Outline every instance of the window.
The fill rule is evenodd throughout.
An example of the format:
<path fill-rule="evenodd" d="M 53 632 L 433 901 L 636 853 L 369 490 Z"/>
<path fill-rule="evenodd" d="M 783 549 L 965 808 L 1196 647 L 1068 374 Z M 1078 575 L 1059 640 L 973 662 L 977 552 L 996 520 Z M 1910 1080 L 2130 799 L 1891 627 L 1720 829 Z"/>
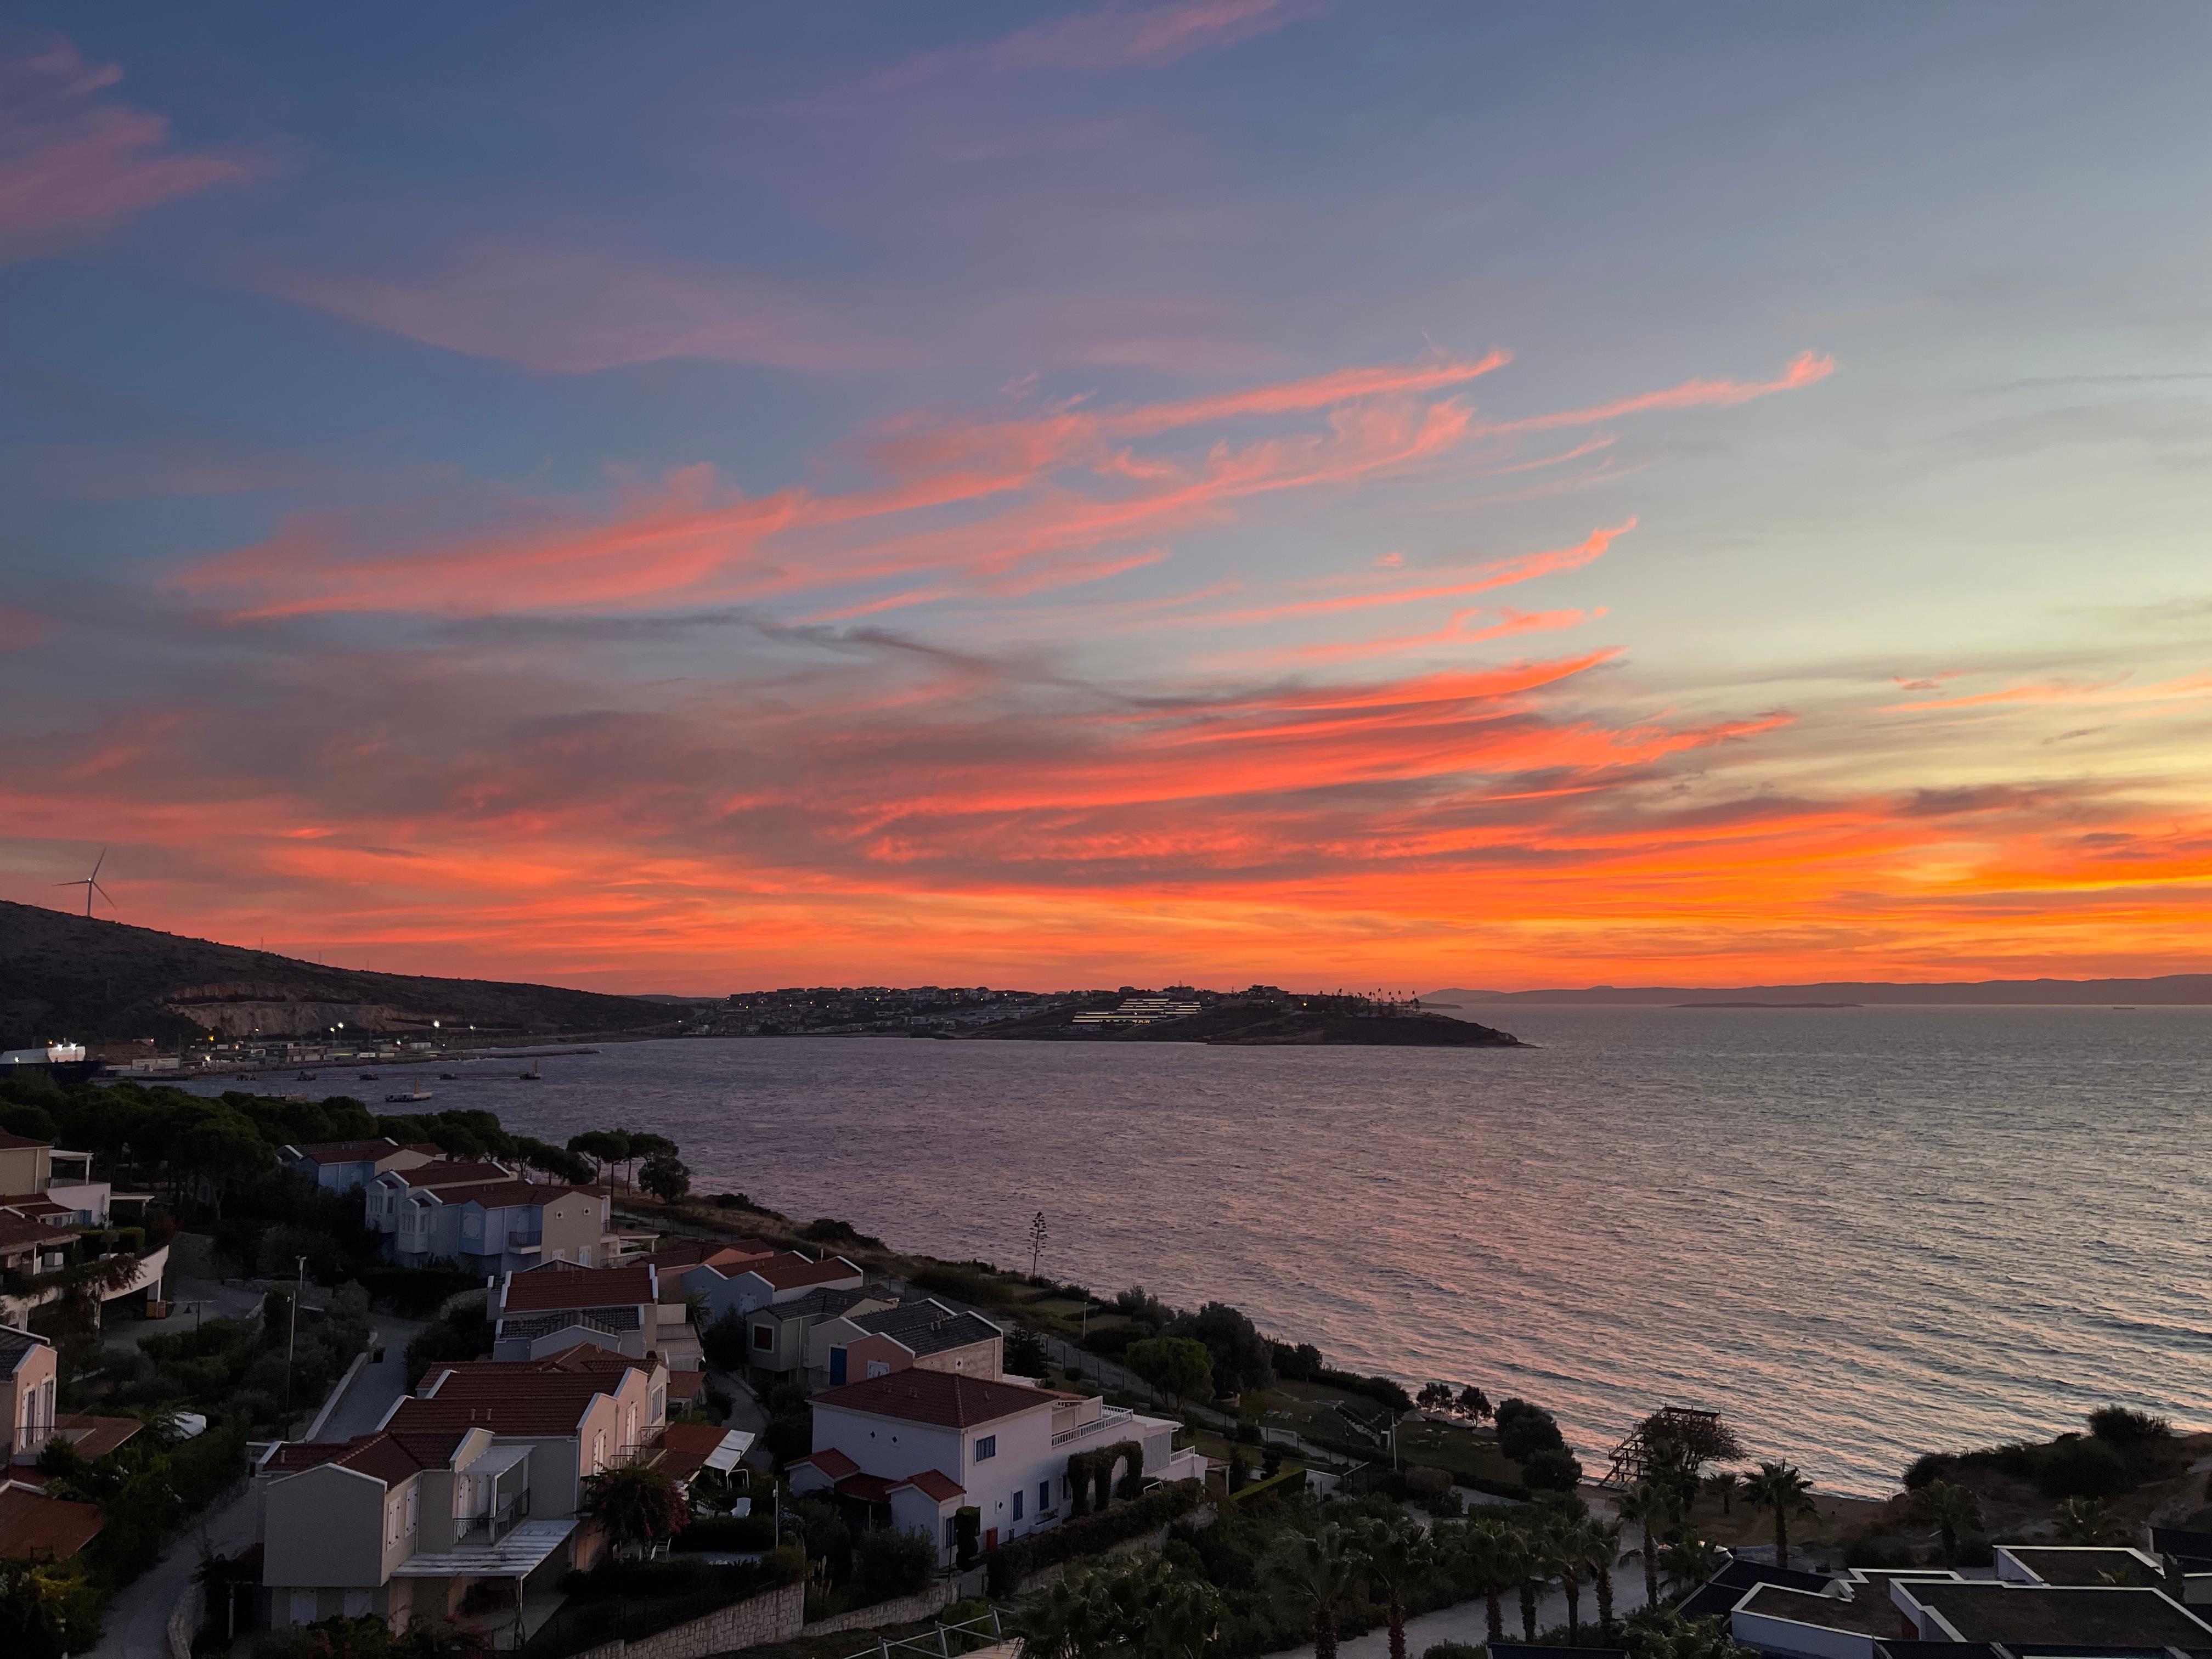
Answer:
<path fill-rule="evenodd" d="M 985 1436 L 975 1442 L 974 1460 L 978 1462 L 994 1457 L 996 1449 L 995 1436 Z"/>
<path fill-rule="evenodd" d="M 596 1432 L 594 1437 L 591 1474 L 597 1474 L 606 1468 L 605 1449 L 606 1433 L 603 1430 Z"/>
<path fill-rule="evenodd" d="M 1049 1480 L 1039 1483 L 1037 1495 L 1037 1502 L 1040 1511 L 1049 1508 L 1051 1504 L 1051 1489 Z"/>
<path fill-rule="evenodd" d="M 948 1516 L 944 1522 L 944 1547 L 947 1548 L 956 1547 L 957 1543 L 957 1521 Z"/>
<path fill-rule="evenodd" d="M 1024 1495 L 1022 1490 L 1018 1488 L 1012 1493 L 1012 1520 L 1018 1521 L 1023 1518 Z"/>
<path fill-rule="evenodd" d="M 772 1349 L 775 1344 L 773 1326 L 763 1324 L 755 1326 L 753 1329 L 753 1345 L 755 1348 L 763 1350 Z"/>
<path fill-rule="evenodd" d="M 871 1360 L 867 1362 L 866 1375 L 871 1379 L 890 1374 L 890 1367 L 888 1362 L 878 1360 Z"/>

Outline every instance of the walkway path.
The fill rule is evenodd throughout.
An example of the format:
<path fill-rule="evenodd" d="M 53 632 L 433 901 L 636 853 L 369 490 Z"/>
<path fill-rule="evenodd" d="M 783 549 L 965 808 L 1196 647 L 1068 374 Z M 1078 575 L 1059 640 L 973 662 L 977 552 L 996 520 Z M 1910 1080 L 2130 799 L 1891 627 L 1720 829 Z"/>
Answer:
<path fill-rule="evenodd" d="M 381 1362 L 365 1364 L 355 1376 L 324 1425 L 319 1438 L 337 1442 L 376 1431 L 395 1402 L 406 1393 L 404 1352 L 407 1343 L 425 1328 L 424 1322 L 380 1316 L 374 1320 L 372 1349 L 380 1345 L 384 1357 Z"/>
<path fill-rule="evenodd" d="M 1406 1627 L 1407 1650 L 1411 1659 L 1419 1659 L 1429 1646 L 1447 1642 L 1480 1645 L 1487 1640 L 1486 1601 L 1479 1597 L 1407 1620 Z M 1644 1606 L 1644 1583 L 1640 1567 L 1634 1563 L 1614 1575 L 1615 1616 L 1620 1618 Z M 1389 1645 L 1388 1627 L 1380 1626 L 1365 1634 L 1341 1641 L 1339 1659 L 1388 1659 Z M 1540 1633 L 1565 1625 L 1567 1614 L 1565 1595 L 1556 1591 L 1539 1599 L 1537 1626 Z M 1502 1604 L 1507 1638 L 1516 1643 L 1522 1638 L 1517 1595 L 1508 1593 Z M 1595 1621 L 1595 1597 L 1590 1587 L 1584 1585 L 1581 1610 L 1584 1620 Z M 1297 1659 L 1311 1652 L 1310 1644 L 1273 1656 L 1269 1659 Z"/>

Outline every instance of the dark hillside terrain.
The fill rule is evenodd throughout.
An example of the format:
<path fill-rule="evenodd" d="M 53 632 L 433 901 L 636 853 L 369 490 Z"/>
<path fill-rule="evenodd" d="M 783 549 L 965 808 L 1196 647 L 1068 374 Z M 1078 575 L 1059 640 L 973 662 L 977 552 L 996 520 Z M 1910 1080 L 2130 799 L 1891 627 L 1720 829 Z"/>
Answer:
<path fill-rule="evenodd" d="M 311 1034 L 337 1024 L 377 1032 L 427 1032 L 434 1018 L 447 1028 L 475 1026 L 477 1037 L 628 1032 L 673 1025 L 682 1011 L 642 1000 L 538 985 L 404 975 L 345 969 L 33 906 L 0 902 L 0 1047 L 19 1047 L 59 1039 L 93 1042 L 153 1037 L 165 1044 L 205 1035 Z"/>
<path fill-rule="evenodd" d="M 1031 1018 L 986 1026 L 961 1040 L 1058 1041 L 1105 1042 L 1199 1042 L 1222 1045 L 1302 1045 L 1422 1047 L 1523 1047 L 1510 1034 L 1469 1021 L 1434 1014 L 1361 1012 L 1231 1000 L 1218 1003 L 1197 1014 L 1144 1024 L 1119 1025 L 1074 1024 L 1072 1017 L 1081 1009 L 1066 1006 Z"/>

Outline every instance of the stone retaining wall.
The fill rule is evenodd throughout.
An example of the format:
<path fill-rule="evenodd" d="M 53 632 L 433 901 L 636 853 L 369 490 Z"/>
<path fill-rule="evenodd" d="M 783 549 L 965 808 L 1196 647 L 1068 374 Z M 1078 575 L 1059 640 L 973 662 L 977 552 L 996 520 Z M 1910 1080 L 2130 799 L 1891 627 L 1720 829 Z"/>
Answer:
<path fill-rule="evenodd" d="M 792 1639 L 804 1630 L 805 1585 L 799 1583 L 778 1588 L 634 1642 L 614 1640 L 574 1656 L 572 1659 L 697 1659 L 765 1644 Z"/>
<path fill-rule="evenodd" d="M 940 1580 L 915 1594 L 856 1609 L 804 1625 L 802 1634 L 811 1636 L 906 1623 L 927 1618 L 957 1599 L 952 1583 Z"/>

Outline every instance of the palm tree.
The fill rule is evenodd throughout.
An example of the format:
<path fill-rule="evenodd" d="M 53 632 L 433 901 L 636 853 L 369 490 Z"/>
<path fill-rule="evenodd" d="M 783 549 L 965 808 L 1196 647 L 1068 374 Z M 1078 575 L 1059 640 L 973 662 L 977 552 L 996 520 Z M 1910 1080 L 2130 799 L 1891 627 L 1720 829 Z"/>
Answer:
<path fill-rule="evenodd" d="M 1735 1472 L 1723 1471 L 1706 1478 L 1705 1485 L 1708 1492 L 1720 1499 L 1725 1518 L 1732 1514 L 1732 1500 L 1742 1486 L 1741 1478 Z"/>
<path fill-rule="evenodd" d="M 1970 1490 L 1939 1478 L 1911 1492 L 1910 1510 L 1916 1518 L 1933 1526 L 1938 1533 L 1946 1565 L 1956 1565 L 1961 1532 L 1978 1530 L 1983 1522 L 1977 1498 Z"/>
<path fill-rule="evenodd" d="M 1660 1486 L 1646 1482 L 1640 1482 L 1622 1492 L 1616 1507 L 1622 1521 L 1638 1527 L 1642 1540 L 1638 1550 L 1644 1566 L 1647 1607 L 1656 1608 L 1661 1603 L 1659 1573 L 1659 1534 L 1662 1528 L 1671 1527 L 1674 1519 L 1671 1495 Z"/>
<path fill-rule="evenodd" d="M 1661 1552 L 1668 1577 L 1681 1589 L 1692 1589 L 1710 1581 L 1734 1559 L 1729 1551 L 1708 1540 L 1684 1537 L 1664 1545 Z"/>
<path fill-rule="evenodd" d="M 1426 1534 L 1409 1517 L 1367 1521 L 1353 1535 L 1352 1545 L 1368 1577 L 1385 1591 L 1390 1659 L 1406 1659 L 1405 1626 L 1407 1613 L 1404 1599 L 1407 1589 L 1434 1569 L 1436 1553 Z"/>
<path fill-rule="evenodd" d="M 1462 1533 L 1471 1576 L 1485 1597 L 1487 1640 L 1494 1644 L 1504 1641 L 1501 1601 L 1502 1592 L 1520 1583 L 1526 1574 L 1526 1542 L 1521 1529 L 1498 1520 L 1471 1521 Z"/>
<path fill-rule="evenodd" d="M 1601 1640 L 1610 1640 L 1614 1625 L 1613 1569 L 1620 1558 L 1621 1523 L 1589 1518 L 1580 1523 L 1577 1531 L 1585 1564 L 1593 1574 Z"/>
<path fill-rule="evenodd" d="M 1364 1565 L 1338 1525 L 1323 1525 L 1316 1534 L 1297 1536 L 1276 1565 L 1277 1573 L 1309 1603 L 1316 1659 L 1335 1659 L 1338 1645 L 1337 1607 L 1364 1580 Z"/>
<path fill-rule="evenodd" d="M 1560 1516 L 1553 1519 L 1538 1531 L 1537 1546 L 1546 1577 L 1560 1586 L 1567 1601 L 1569 1645 L 1580 1645 L 1581 1583 L 1586 1563 L 1579 1534 L 1580 1520 Z"/>
<path fill-rule="evenodd" d="M 1786 1569 L 1789 1564 L 1789 1519 L 1791 1515 L 1817 1514 L 1810 1498 L 1811 1485 L 1797 1468 L 1779 1462 L 1761 1462 L 1756 1474 L 1745 1478 L 1745 1495 L 1755 1508 L 1773 1511 L 1776 1566 Z"/>
<path fill-rule="evenodd" d="M 1218 1591 L 1208 1582 L 1176 1574 L 1163 1564 L 1146 1585 L 1148 1601 L 1138 1645 L 1145 1659 L 1200 1659 L 1218 1634 L 1224 1604 Z"/>
<path fill-rule="evenodd" d="M 2064 1500 L 2057 1507 L 2056 1514 L 2057 1538 L 2069 1544 L 2091 1547 L 2112 1544 L 2115 1540 L 2115 1529 L 2101 1500 L 2077 1497 Z"/>

